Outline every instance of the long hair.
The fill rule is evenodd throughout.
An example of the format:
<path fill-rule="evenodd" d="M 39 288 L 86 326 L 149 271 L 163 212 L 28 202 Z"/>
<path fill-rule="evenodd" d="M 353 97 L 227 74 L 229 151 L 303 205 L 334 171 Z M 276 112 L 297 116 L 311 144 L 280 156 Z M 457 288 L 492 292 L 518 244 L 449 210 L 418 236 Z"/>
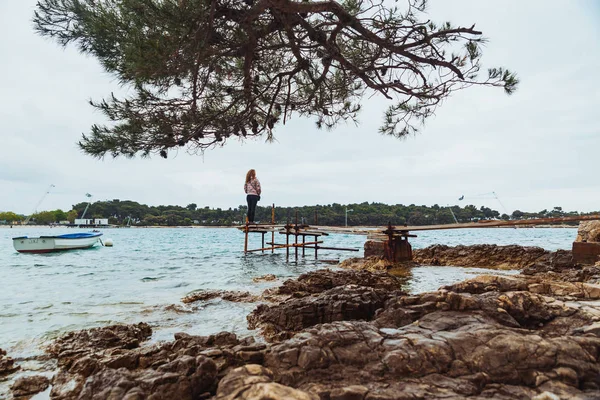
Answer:
<path fill-rule="evenodd" d="M 247 173 L 245 183 L 249 183 L 251 180 L 256 178 L 256 173 L 254 169 L 250 169 Z"/>

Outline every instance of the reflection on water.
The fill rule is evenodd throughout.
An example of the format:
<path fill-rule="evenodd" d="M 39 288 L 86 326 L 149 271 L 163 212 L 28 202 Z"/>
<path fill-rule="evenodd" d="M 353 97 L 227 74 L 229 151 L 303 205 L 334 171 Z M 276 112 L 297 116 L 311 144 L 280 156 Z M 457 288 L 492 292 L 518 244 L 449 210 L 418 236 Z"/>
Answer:
<path fill-rule="evenodd" d="M 20 235 L 56 234 L 65 233 L 60 229 L 19 229 L 0 229 L 0 344 L 14 357 L 26 357 L 40 353 L 39 346 L 67 331 L 114 323 L 136 323 L 142 321 L 150 323 L 155 332 L 153 340 L 171 339 L 174 332 L 185 331 L 194 334 L 208 334 L 226 330 L 247 335 L 246 315 L 254 308 L 252 304 L 232 303 L 216 299 L 197 306 L 191 312 L 181 305 L 180 299 L 191 292 L 204 289 L 237 290 L 259 293 L 265 289 L 304 272 L 321 268 L 335 268 L 331 262 L 363 254 L 320 250 L 317 261 L 309 250 L 306 256 L 295 261 L 293 255 L 287 261 L 284 252 L 242 255 L 243 233 L 235 229 L 122 229 L 104 230 L 104 237 L 113 239 L 115 247 L 41 255 L 19 254 L 14 251 L 10 237 Z M 550 249 L 569 248 L 576 234 L 574 229 L 487 229 L 421 232 L 411 241 L 415 249 L 439 242 L 450 245 L 486 243 L 535 245 Z M 434 290 L 440 286 L 465 279 L 476 274 L 490 272 L 484 270 L 441 267 L 421 267 L 417 269 L 393 272 L 405 278 L 411 292 Z M 363 248 L 365 236 L 333 234 L 325 238 L 326 246 Z M 277 275 L 279 281 L 254 283 L 252 278 L 268 274 Z M 250 236 L 250 248 L 260 248 L 260 235 Z"/>

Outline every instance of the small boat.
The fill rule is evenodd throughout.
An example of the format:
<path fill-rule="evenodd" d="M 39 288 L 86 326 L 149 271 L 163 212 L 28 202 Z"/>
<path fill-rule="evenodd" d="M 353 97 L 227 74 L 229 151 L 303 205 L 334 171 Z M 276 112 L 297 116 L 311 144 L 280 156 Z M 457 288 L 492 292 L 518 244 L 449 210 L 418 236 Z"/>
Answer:
<path fill-rule="evenodd" d="M 93 233 L 75 233 L 51 236 L 27 237 L 29 236 L 16 237 L 12 239 L 14 247 L 19 253 L 44 253 L 69 250 L 92 248 L 96 243 L 101 242 L 102 233 Z"/>

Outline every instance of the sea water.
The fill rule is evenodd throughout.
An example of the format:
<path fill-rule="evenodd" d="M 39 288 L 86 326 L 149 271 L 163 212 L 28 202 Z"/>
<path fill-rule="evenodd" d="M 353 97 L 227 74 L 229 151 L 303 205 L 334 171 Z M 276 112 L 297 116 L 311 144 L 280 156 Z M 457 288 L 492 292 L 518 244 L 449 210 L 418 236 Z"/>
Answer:
<path fill-rule="evenodd" d="M 293 249 L 288 261 L 283 250 L 243 255 L 244 233 L 232 228 L 161 228 L 103 229 L 104 238 L 111 238 L 115 246 L 48 254 L 19 254 L 13 249 L 11 237 L 25 235 L 33 236 L 68 233 L 74 230 L 55 228 L 2 228 L 0 232 L 0 345 L 13 358 L 26 359 L 41 353 L 43 346 L 58 336 L 68 331 L 117 323 L 147 322 L 153 327 L 153 341 L 172 339 L 174 333 L 182 331 L 192 334 L 205 335 L 225 330 L 243 335 L 248 334 L 246 316 L 256 305 L 245 303 L 233 303 L 217 299 L 199 304 L 184 305 L 180 300 L 190 292 L 209 289 L 247 291 L 258 294 L 265 289 L 304 272 L 326 267 L 334 267 L 334 263 L 345 258 L 362 255 L 365 235 L 333 234 L 324 238 L 326 246 L 359 248 L 360 252 L 319 251 L 319 258 L 315 259 L 313 250 L 306 250 L 306 255 L 296 262 Z M 418 237 L 411 240 L 414 249 L 434 244 L 516 244 L 542 247 L 549 250 L 569 249 L 576 235 L 576 229 L 539 228 L 533 229 L 482 228 L 474 229 L 418 232 Z M 413 269 L 406 288 L 414 293 L 427 291 L 489 271 L 471 268 L 433 267 L 420 267 Z M 274 273 L 279 279 L 274 282 L 254 283 L 253 278 Z M 260 248 L 260 235 L 250 235 L 249 248 Z M 281 241 L 282 235 L 276 234 L 276 241 Z M 267 234 L 265 240 L 270 241 L 271 235 Z"/>

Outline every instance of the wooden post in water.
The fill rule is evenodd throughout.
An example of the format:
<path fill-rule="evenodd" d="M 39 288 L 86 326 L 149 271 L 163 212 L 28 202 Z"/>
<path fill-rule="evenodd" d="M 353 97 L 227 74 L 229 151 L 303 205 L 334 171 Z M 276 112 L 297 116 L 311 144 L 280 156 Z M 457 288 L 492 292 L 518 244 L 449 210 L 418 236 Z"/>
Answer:
<path fill-rule="evenodd" d="M 248 250 L 248 243 L 249 227 L 249 223 L 247 218 L 246 217 L 245 234 L 244 251 L 246 254 Z"/>
<path fill-rule="evenodd" d="M 302 245 L 303 243 L 302 250 L 302 257 L 305 257 L 305 246 L 304 248 L 305 242 L 305 235 L 302 235 Z"/>
<path fill-rule="evenodd" d="M 273 202 L 272 207 L 272 214 L 271 223 L 274 224 L 275 224 L 275 206 Z M 274 229 L 272 232 L 272 238 L 271 242 L 273 243 L 272 253 L 274 253 Z"/>
<path fill-rule="evenodd" d="M 289 243 L 290 227 L 289 222 L 288 222 L 285 227 L 286 231 L 286 260 L 289 259 Z"/>
<path fill-rule="evenodd" d="M 295 256 L 296 262 L 298 259 L 298 217 L 298 212 L 296 209 L 295 216 L 295 225 L 294 229 L 295 233 Z"/>

